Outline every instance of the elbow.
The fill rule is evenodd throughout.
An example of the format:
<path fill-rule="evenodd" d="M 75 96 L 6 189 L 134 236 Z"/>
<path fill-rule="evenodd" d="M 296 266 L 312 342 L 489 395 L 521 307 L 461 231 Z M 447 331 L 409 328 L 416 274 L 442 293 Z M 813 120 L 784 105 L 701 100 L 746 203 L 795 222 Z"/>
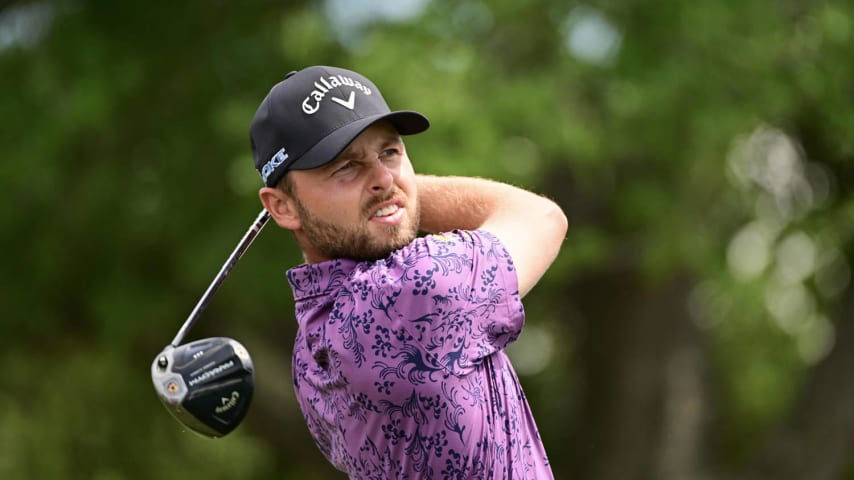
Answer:
<path fill-rule="evenodd" d="M 553 238 L 560 243 L 565 239 L 568 228 L 568 220 L 566 215 L 559 205 L 549 199 L 550 205 L 546 212 L 546 222 L 549 226 L 550 230 L 553 234 Z"/>
<path fill-rule="evenodd" d="M 553 261 L 558 255 L 565 239 L 568 229 L 568 220 L 563 210 L 556 203 L 549 201 L 550 205 L 545 214 L 544 224 L 545 226 L 544 232 L 543 252 Z"/>
<path fill-rule="evenodd" d="M 563 239 L 565 238 L 568 230 L 568 219 L 564 211 L 559 207 L 558 208 L 560 237 Z"/>

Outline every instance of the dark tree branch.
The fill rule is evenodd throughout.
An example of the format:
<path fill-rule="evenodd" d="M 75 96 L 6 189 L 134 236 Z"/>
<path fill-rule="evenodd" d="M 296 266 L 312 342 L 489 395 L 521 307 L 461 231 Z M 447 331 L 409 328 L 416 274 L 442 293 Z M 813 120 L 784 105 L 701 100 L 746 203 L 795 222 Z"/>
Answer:
<path fill-rule="evenodd" d="M 854 449 L 854 384 L 851 377 L 854 370 L 854 289 L 849 288 L 843 306 L 839 311 L 835 322 L 836 330 L 836 341 L 833 349 L 827 357 L 814 368 L 789 416 L 771 436 L 765 445 L 755 454 L 747 470 L 745 478 L 767 479 L 772 478 L 783 480 L 790 479 L 830 480 L 840 478 L 851 462 L 851 453 Z"/>

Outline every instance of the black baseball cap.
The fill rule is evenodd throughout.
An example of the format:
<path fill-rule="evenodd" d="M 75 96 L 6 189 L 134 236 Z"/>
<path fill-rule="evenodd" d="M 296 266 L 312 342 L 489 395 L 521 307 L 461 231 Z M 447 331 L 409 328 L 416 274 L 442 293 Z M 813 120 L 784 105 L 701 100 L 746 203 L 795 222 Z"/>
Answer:
<path fill-rule="evenodd" d="M 250 125 L 250 138 L 255 166 L 266 186 L 274 186 L 287 171 L 317 168 L 333 160 L 363 131 L 378 120 L 388 120 L 401 135 L 417 134 L 430 128 L 428 119 L 420 113 L 412 111 L 391 111 L 376 86 L 369 80 L 356 72 L 331 66 L 311 66 L 299 71 L 291 72 L 280 82 L 273 86 L 261 103 Z"/>

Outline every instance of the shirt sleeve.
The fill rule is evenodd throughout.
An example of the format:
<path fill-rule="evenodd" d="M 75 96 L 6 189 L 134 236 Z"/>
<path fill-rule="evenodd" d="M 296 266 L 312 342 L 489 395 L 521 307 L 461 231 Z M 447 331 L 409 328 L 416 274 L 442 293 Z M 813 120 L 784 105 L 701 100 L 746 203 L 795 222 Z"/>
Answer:
<path fill-rule="evenodd" d="M 402 334 L 415 341 L 423 350 L 425 362 L 442 368 L 456 375 L 464 375 L 476 367 L 487 356 L 502 349 L 517 338 L 524 324 L 524 311 L 518 289 L 517 275 L 510 255 L 499 239 L 489 232 L 479 231 L 455 231 L 440 235 L 431 235 L 418 239 L 392 256 L 388 264 L 389 286 L 396 297 L 393 310 Z"/>

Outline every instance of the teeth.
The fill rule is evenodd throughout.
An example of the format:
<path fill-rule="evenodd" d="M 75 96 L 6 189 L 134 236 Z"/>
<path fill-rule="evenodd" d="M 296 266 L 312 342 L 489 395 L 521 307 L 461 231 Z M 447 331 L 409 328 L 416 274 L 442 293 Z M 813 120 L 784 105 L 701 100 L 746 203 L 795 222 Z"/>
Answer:
<path fill-rule="evenodd" d="M 386 216 L 392 214 L 398 210 L 400 208 L 396 205 L 391 205 L 386 207 L 385 207 L 378 210 L 374 215 L 375 217 L 379 217 Z"/>

